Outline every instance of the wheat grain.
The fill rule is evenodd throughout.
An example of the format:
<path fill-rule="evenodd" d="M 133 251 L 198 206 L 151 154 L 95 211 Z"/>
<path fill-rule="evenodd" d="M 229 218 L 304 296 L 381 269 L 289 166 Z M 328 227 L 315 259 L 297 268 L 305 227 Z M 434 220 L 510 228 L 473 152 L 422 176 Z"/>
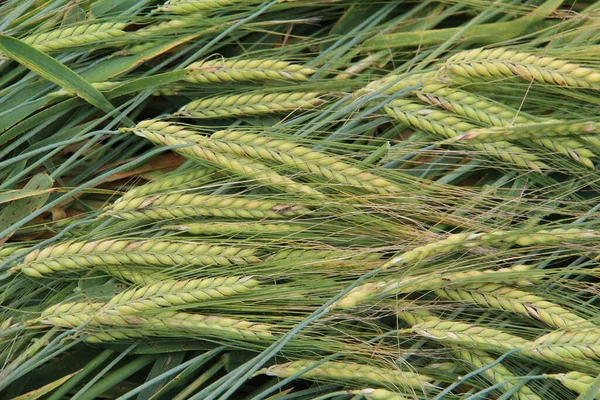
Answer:
<path fill-rule="evenodd" d="M 92 44 L 105 40 L 126 35 L 128 33 L 123 29 L 128 25 L 125 23 L 96 23 L 94 24 L 80 25 L 51 31 L 44 33 L 29 36 L 21 39 L 26 43 L 43 52 L 49 52 L 64 49 L 70 49 L 74 47 Z"/>
<path fill-rule="evenodd" d="M 192 83 L 215 83 L 241 81 L 276 79 L 294 80 L 303 81 L 308 79 L 307 77 L 315 72 L 315 70 L 304 66 L 283 61 L 263 59 L 265 60 L 231 60 L 216 59 L 212 60 L 194 63 L 185 68 L 191 73 L 185 80 Z"/>
<path fill-rule="evenodd" d="M 180 281 L 170 280 L 124 291 L 113 297 L 107 304 L 109 314 L 132 315 L 142 313 L 150 309 L 155 309 L 163 307 L 186 306 L 197 305 L 206 300 L 225 297 L 247 292 L 259 285 L 258 281 L 247 277 L 221 277 L 219 278 L 212 278 Z"/>
<path fill-rule="evenodd" d="M 138 198 L 128 199 L 117 204 L 106 215 L 128 220 L 159 220 L 186 217 L 201 216 L 210 216 L 230 218 L 257 219 L 271 218 L 276 219 L 299 216 L 310 213 L 309 209 L 301 205 L 287 204 L 269 200 L 260 200 L 235 196 L 200 195 L 175 193 L 170 195 L 158 195 L 147 198 Z"/>
<path fill-rule="evenodd" d="M 279 187 L 291 193 L 304 193 L 313 197 L 323 198 L 322 194 L 306 185 L 298 183 L 287 177 L 279 174 L 263 164 L 248 159 L 244 157 L 239 157 L 228 153 L 224 153 L 210 141 L 196 132 L 187 130 L 183 127 L 161 121 L 148 120 L 138 124 L 132 132 L 155 143 L 168 146 L 175 145 L 187 146 L 174 150 L 182 155 L 209 162 L 217 166 L 224 167 L 233 172 L 252 179 Z"/>
<path fill-rule="evenodd" d="M 218 131 L 211 136 L 211 140 L 220 150 L 240 155 L 246 154 L 251 157 L 275 161 L 328 179 L 332 179 L 344 184 L 360 188 L 372 192 L 386 194 L 400 192 L 400 188 L 391 182 L 355 167 L 335 157 L 329 156 L 299 145 L 288 140 L 276 139 L 260 135 L 234 131 Z"/>
<path fill-rule="evenodd" d="M 168 266 L 187 265 L 221 265 L 244 264 L 261 261 L 254 254 L 254 249 L 245 249 L 188 242 L 152 240 L 131 241 L 125 240 L 105 240 L 86 242 L 67 242 L 31 252 L 25 258 L 22 263 L 12 268 L 9 272 L 14 273 L 21 271 L 29 276 L 38 277 L 58 272 L 70 271 L 107 266 L 140 265 Z"/>
<path fill-rule="evenodd" d="M 502 284 L 488 283 L 486 284 L 475 284 L 460 288 L 450 288 L 436 289 L 435 293 L 441 297 L 457 301 L 464 301 L 476 303 L 482 306 L 502 310 L 511 311 L 526 316 L 535 318 L 553 327 L 571 329 L 596 327 L 593 323 L 556 304 L 551 302 L 540 296 L 525 291 L 503 286 Z"/>
<path fill-rule="evenodd" d="M 560 59 L 535 55 L 530 53 L 520 52 L 506 48 L 488 49 L 477 49 L 460 52 L 449 58 L 442 67 L 462 77 L 489 80 L 510 77 L 518 77 L 529 82 L 534 81 L 546 84 L 576 88 L 591 88 L 596 89 L 600 88 L 600 72 Z"/>
<path fill-rule="evenodd" d="M 182 107 L 177 114 L 181 116 L 185 116 L 202 119 L 203 118 L 225 118 L 250 115 L 258 115 L 291 111 L 302 109 L 311 109 L 327 102 L 319 97 L 323 94 L 312 92 L 285 92 L 283 93 L 262 93 L 224 96 L 195 100 Z"/>
<path fill-rule="evenodd" d="M 385 385 L 420 388 L 432 387 L 433 378 L 421 374 L 405 371 L 386 369 L 367 365 L 348 362 L 332 361 L 321 363 L 321 364 L 303 373 L 301 377 L 307 379 L 319 381 L 340 380 L 346 382 L 369 383 L 373 383 Z M 306 360 L 299 360 L 283 364 L 273 365 L 259 372 L 270 376 L 284 377 L 283 378 L 299 374 L 302 371 L 318 363 L 318 361 Z"/>

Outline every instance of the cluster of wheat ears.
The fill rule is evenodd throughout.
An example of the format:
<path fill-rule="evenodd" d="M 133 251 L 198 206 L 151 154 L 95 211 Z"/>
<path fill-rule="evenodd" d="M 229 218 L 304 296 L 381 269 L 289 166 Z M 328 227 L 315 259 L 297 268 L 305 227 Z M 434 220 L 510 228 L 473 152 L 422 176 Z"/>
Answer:
<path fill-rule="evenodd" d="M 600 399 L 600 303 L 598 297 L 600 227 L 598 223 L 600 134 L 600 2 L 526 1 L 406 1 L 296 0 L 43 1 L 11 0 L 0 6 L 0 278 L 0 397 L 7 399 L 368 399 Z"/>

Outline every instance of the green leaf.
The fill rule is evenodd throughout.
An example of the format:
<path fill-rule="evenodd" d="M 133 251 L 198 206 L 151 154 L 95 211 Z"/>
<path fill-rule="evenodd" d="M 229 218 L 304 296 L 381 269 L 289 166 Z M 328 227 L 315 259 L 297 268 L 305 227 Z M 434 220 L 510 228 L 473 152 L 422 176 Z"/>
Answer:
<path fill-rule="evenodd" d="M 87 81 L 75 72 L 52 57 L 15 38 L 4 35 L 0 35 L 0 50 L 17 62 L 48 80 L 60 86 L 64 89 L 72 91 L 91 104 L 106 112 L 110 112 L 115 108 L 105 97 Z"/>

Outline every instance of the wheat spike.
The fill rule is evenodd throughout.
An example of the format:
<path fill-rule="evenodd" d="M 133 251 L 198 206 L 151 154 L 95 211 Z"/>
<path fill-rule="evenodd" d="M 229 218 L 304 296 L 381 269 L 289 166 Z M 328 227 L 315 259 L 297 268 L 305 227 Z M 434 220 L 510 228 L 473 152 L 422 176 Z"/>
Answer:
<path fill-rule="evenodd" d="M 249 4 L 247 5 L 257 4 L 261 2 L 260 0 L 170 0 L 156 10 L 157 11 L 167 12 L 177 14 L 187 14 L 201 12 L 217 11 L 224 7 L 239 4 Z"/>
<path fill-rule="evenodd" d="M 138 198 L 128 199 L 117 204 L 105 214 L 128 220 L 158 220 L 198 216 L 212 216 L 230 218 L 257 219 L 278 219 L 303 215 L 310 213 L 309 209 L 300 205 L 286 204 L 268 200 L 259 200 L 234 196 L 199 195 L 175 193 L 170 195 L 158 195 L 146 198 Z"/>
<path fill-rule="evenodd" d="M 359 395 L 363 396 L 367 400 L 409 400 L 409 398 L 405 397 L 401 394 L 384 389 L 379 389 L 368 388 L 360 390 L 352 390 L 347 393 L 354 395 Z"/>
<path fill-rule="evenodd" d="M 395 295 L 403 293 L 411 293 L 421 291 L 429 291 L 445 287 L 451 282 L 455 285 L 468 284 L 470 279 L 474 278 L 479 281 L 496 281 L 500 278 L 506 282 L 512 282 L 525 285 L 531 285 L 532 281 L 525 281 L 515 274 L 521 272 L 529 270 L 528 266 L 519 265 L 512 268 L 507 268 L 496 270 L 492 270 L 461 272 L 443 274 L 435 273 L 419 275 L 383 281 L 371 282 L 360 285 L 354 288 L 336 302 L 329 307 L 332 309 L 348 309 L 381 297 Z"/>
<path fill-rule="evenodd" d="M 445 342 L 463 345 L 470 348 L 487 349 L 505 352 L 514 349 L 520 349 L 529 344 L 527 340 L 517 336 L 493 328 L 473 325 L 460 322 L 437 319 L 431 319 L 413 327 L 414 331 L 419 335 L 428 338 Z"/>
<path fill-rule="evenodd" d="M 225 118 L 249 115 L 257 115 L 290 111 L 301 109 L 311 109 L 327 102 L 320 98 L 321 93 L 309 92 L 285 92 L 283 93 L 266 93 L 235 95 L 216 97 L 196 100 L 191 102 L 184 106 L 179 110 L 178 115 L 196 118 Z"/>
<path fill-rule="evenodd" d="M 451 114 L 437 110 L 431 109 L 423 105 L 404 100 L 394 100 L 389 105 L 384 107 L 384 111 L 393 118 L 399 120 L 415 129 L 446 138 L 461 138 L 466 132 L 477 128 L 474 125 L 464 121 Z M 538 157 L 517 146 L 504 141 L 496 141 L 492 144 L 488 143 L 474 143 L 469 145 L 474 149 L 504 161 L 507 161 L 533 170 L 539 172 L 543 169 L 549 169 L 549 167 L 540 161 Z"/>
<path fill-rule="evenodd" d="M 109 39 L 126 35 L 128 33 L 123 30 L 127 25 L 126 23 L 98 23 L 92 24 L 80 25 L 51 31 L 44 33 L 29 36 L 23 39 L 24 42 L 43 52 L 48 52 L 85 45 Z"/>
<path fill-rule="evenodd" d="M 533 342 L 525 349 L 528 354 L 558 361 L 562 361 L 566 359 L 595 360 L 600 359 L 600 328 L 587 328 L 574 331 L 555 331 L 540 337 Z"/>
<path fill-rule="evenodd" d="M 495 362 L 495 358 L 490 356 L 485 351 L 474 349 L 463 349 L 456 347 L 454 353 L 461 359 L 467 362 L 474 371 L 482 368 L 486 368 L 482 373 L 489 381 L 495 384 L 499 384 L 504 382 L 503 389 L 506 391 L 510 390 L 515 384 L 516 380 L 512 380 L 516 376 L 500 363 L 489 367 Z M 525 385 L 520 388 L 512 395 L 515 400 L 539 400 L 543 399 L 533 392 L 529 387 Z"/>
<path fill-rule="evenodd" d="M 453 300 L 472 302 L 482 306 L 502 310 L 512 311 L 522 315 L 535 318 L 553 327 L 567 329 L 596 327 L 593 323 L 556 304 L 551 302 L 540 296 L 525 291 L 503 286 L 502 284 L 489 283 L 487 284 L 476 284 L 458 288 L 447 287 L 442 289 L 436 289 L 435 293 L 441 297 Z"/>
<path fill-rule="evenodd" d="M 498 246 L 506 244 L 522 246 L 524 247 L 538 245 L 552 245 L 565 242 L 592 241 L 598 239 L 598 233 L 592 230 L 573 228 L 559 228 L 551 230 L 540 230 L 529 233 L 524 233 L 508 231 L 499 231 L 488 233 L 464 233 L 449 235 L 447 238 L 421 246 L 395 257 L 386 263 L 382 268 L 388 268 L 392 266 L 414 262 L 443 253 L 458 251 L 477 246 Z"/>
<path fill-rule="evenodd" d="M 391 182 L 355 167 L 335 157 L 329 156 L 299 145 L 288 140 L 276 139 L 260 135 L 234 131 L 219 131 L 212 135 L 213 142 L 222 150 L 235 154 L 245 154 L 255 158 L 266 159 L 297 168 L 306 172 L 337 181 L 343 184 L 354 186 L 372 192 L 386 194 L 400 192 L 400 188 Z"/>
<path fill-rule="evenodd" d="M 155 143 L 163 145 L 188 145 L 175 151 L 180 154 L 197 159 L 207 161 L 215 165 L 220 166 L 240 175 L 279 187 L 291 193 L 304 193 L 313 197 L 323 198 L 322 194 L 306 185 L 300 184 L 285 176 L 279 174 L 263 164 L 250 160 L 245 157 L 239 157 L 222 151 L 205 137 L 180 126 L 161 121 L 148 120 L 139 123 L 133 131 L 136 135 L 141 136 Z"/>
<path fill-rule="evenodd" d="M 34 322 L 68 328 L 73 328 L 87 323 L 92 333 L 90 341 L 102 341 L 140 337 L 158 336 L 169 337 L 180 335 L 205 335 L 252 340 L 259 340 L 272 339 L 272 326 L 243 320 L 216 316 L 209 316 L 172 311 L 162 312 L 147 317 L 138 315 L 122 315 L 115 312 L 108 303 L 66 303 L 53 306 L 45 310 L 39 319 L 34 320 Z M 124 328 L 118 331 L 110 327 Z"/>
<path fill-rule="evenodd" d="M 118 265 L 108 265 L 101 268 L 112 276 L 120 280 L 130 282 L 142 286 L 155 284 L 170 279 L 168 275 L 164 274 L 152 269 L 129 265 L 122 266 Z"/>
<path fill-rule="evenodd" d="M 179 225 L 165 225 L 160 228 L 164 230 L 169 230 L 182 231 L 190 234 L 199 235 L 228 235 L 243 234 L 248 235 L 263 234 L 286 235 L 303 231 L 307 228 L 301 224 L 279 223 L 251 222 L 208 222 L 204 223 L 190 223 Z"/>
<path fill-rule="evenodd" d="M 134 188 L 128 191 L 119 199 L 114 203 L 117 203 L 125 199 L 147 196 L 152 194 L 163 193 L 172 191 L 176 188 L 178 190 L 189 188 L 197 187 L 208 180 L 208 178 L 213 171 L 206 168 L 197 168 L 192 171 L 181 174 L 169 174 L 156 180 Z"/>
<path fill-rule="evenodd" d="M 595 377 L 588 375 L 578 371 L 570 371 L 570 372 L 558 374 L 549 374 L 544 376 L 551 378 L 559 380 L 564 386 L 573 391 L 577 393 L 582 394 L 586 391 L 595 379 Z M 600 394 L 596 394 L 594 398 L 600 399 Z"/>
<path fill-rule="evenodd" d="M 245 249 L 188 242 L 151 240 L 132 241 L 124 240 L 105 240 L 86 242 L 67 242 L 31 252 L 25 258 L 22 263 L 12 268 L 9 272 L 14 273 L 21 271 L 28 276 L 39 277 L 53 273 L 70 271 L 107 266 L 140 265 L 168 266 L 187 265 L 221 265 L 244 264 L 261 261 L 254 254 L 254 249 Z"/>
<path fill-rule="evenodd" d="M 247 277 L 223 277 L 219 278 L 212 278 L 181 281 L 169 280 L 138 288 L 130 289 L 120 293 L 112 298 L 107 304 L 111 314 L 130 315 L 138 314 L 148 310 L 164 307 L 185 306 L 193 306 L 210 299 L 219 298 L 247 292 L 259 285 L 258 281 Z"/>
<path fill-rule="evenodd" d="M 348 362 L 332 361 L 322 363 L 306 372 L 301 375 L 304 378 L 318 381 L 341 380 L 346 382 L 369 383 L 374 383 L 383 385 L 422 388 L 431 387 L 433 379 L 424 375 L 406 371 L 386 369 L 367 365 Z M 282 364 L 274 365 L 263 369 L 259 372 L 267 375 L 281 377 L 285 378 L 299 373 L 303 370 L 312 366 L 318 363 L 318 361 L 308 360 L 299 360 Z"/>
<path fill-rule="evenodd" d="M 191 73 L 185 80 L 192 83 L 215 83 L 241 81 L 276 79 L 295 80 L 302 81 L 307 80 L 309 75 L 313 74 L 315 70 L 304 66 L 283 61 L 273 60 L 231 60 L 216 59 L 207 61 L 192 63 L 186 69 Z"/>
<path fill-rule="evenodd" d="M 520 52 L 506 48 L 488 49 L 477 49 L 460 52 L 449 58 L 445 63 L 443 67 L 462 77 L 488 80 L 509 77 L 518 77 L 529 82 L 536 81 L 545 84 L 575 88 L 589 88 L 596 89 L 600 88 L 600 72 L 560 59 L 535 55 L 530 53 Z"/>

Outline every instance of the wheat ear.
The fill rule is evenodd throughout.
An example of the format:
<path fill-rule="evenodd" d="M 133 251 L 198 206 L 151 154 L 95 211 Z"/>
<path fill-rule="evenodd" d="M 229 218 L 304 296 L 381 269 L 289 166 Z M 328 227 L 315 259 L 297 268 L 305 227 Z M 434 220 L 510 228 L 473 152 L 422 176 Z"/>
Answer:
<path fill-rule="evenodd" d="M 496 364 L 494 365 L 496 358 L 490 356 L 484 351 L 476 349 L 462 349 L 456 346 L 454 353 L 461 359 L 470 365 L 472 370 L 484 369 L 482 373 L 489 381 L 495 384 L 505 383 L 501 386 L 507 391 L 511 389 L 515 384 L 516 380 L 513 380 L 516 376 L 512 373 L 502 364 Z M 533 392 L 528 386 L 524 385 L 515 392 L 511 397 L 517 400 L 540 400 L 543 399 Z M 492 368 L 488 366 L 493 365 Z"/>
<path fill-rule="evenodd" d="M 73 328 L 87 323 L 92 329 L 92 335 L 88 341 L 102 341 L 140 337 L 156 336 L 161 337 L 171 337 L 175 335 L 208 335 L 220 337 L 229 337 L 238 339 L 259 340 L 271 339 L 273 335 L 271 331 L 273 326 L 237 319 L 215 316 L 209 316 L 179 312 L 161 312 L 149 317 L 137 315 L 121 315 L 117 313 L 107 313 L 111 308 L 105 303 L 67 303 L 50 307 L 43 312 L 41 317 L 33 322 L 69 328 Z M 118 331 L 110 327 L 124 328 Z M 102 332 L 94 332 L 98 328 Z"/>
<path fill-rule="evenodd" d="M 199 235 L 234 235 L 239 234 L 252 235 L 259 234 L 286 235 L 300 232 L 306 229 L 306 226 L 297 224 L 283 223 L 247 222 L 207 222 L 205 223 L 190 223 L 178 225 L 165 225 L 160 228 L 164 230 L 169 230 L 182 231 L 190 234 Z"/>
<path fill-rule="evenodd" d="M 374 383 L 383 385 L 422 388 L 432 387 L 433 378 L 424 375 L 406 371 L 394 370 L 381 368 L 368 365 L 348 362 L 339 362 L 329 361 L 321 364 L 303 373 L 301 376 L 306 379 L 322 381 L 340 380 L 346 382 L 369 383 Z M 299 360 L 283 364 L 273 365 L 259 372 L 270 376 L 284 377 L 283 378 L 295 375 L 308 368 L 318 363 L 318 361 L 308 360 Z"/>
<path fill-rule="evenodd" d="M 55 30 L 30 36 L 23 39 L 24 42 L 43 52 L 48 52 L 85 45 L 91 44 L 96 42 L 126 35 L 128 33 L 123 30 L 127 25 L 126 23 L 96 23 L 76 26 Z"/>
<path fill-rule="evenodd" d="M 540 230 L 525 234 L 511 231 L 499 231 L 488 233 L 463 233 L 451 235 L 444 239 L 421 246 L 395 257 L 386 263 L 382 268 L 388 268 L 395 265 L 415 262 L 432 256 L 444 253 L 457 251 L 483 245 L 492 246 L 499 246 L 507 244 L 526 247 L 540 244 L 543 245 L 552 245 L 565 242 L 592 241 L 598 239 L 598 234 L 596 231 L 574 228 L 559 228 L 551 230 Z"/>
<path fill-rule="evenodd" d="M 514 282 L 518 284 L 531 285 L 532 282 L 523 280 L 518 273 L 529 270 L 529 266 L 519 265 L 512 268 L 507 268 L 496 270 L 492 270 L 461 272 L 443 274 L 435 273 L 419 275 L 396 279 L 389 279 L 385 281 L 370 282 L 358 286 L 354 288 L 336 302 L 329 307 L 332 309 L 349 309 L 377 298 L 405 293 L 411 293 L 421 291 L 429 291 L 445 287 L 451 282 L 456 285 L 460 285 L 463 282 L 468 284 L 471 279 L 475 278 L 479 281 L 497 281 L 499 278 L 506 282 Z"/>
<path fill-rule="evenodd" d="M 222 277 L 218 278 L 212 278 L 180 281 L 170 280 L 124 291 L 115 296 L 107 303 L 108 313 L 112 314 L 129 315 L 139 314 L 151 309 L 156 309 L 164 307 L 185 306 L 194 306 L 206 300 L 225 297 L 247 292 L 258 286 L 258 281 L 247 277 Z"/>
<path fill-rule="evenodd" d="M 570 371 L 570 372 L 558 374 L 549 374 L 544 376 L 551 378 L 559 380 L 565 387 L 577 393 L 582 394 L 587 391 L 589 387 L 596 378 L 578 371 Z M 600 394 L 596 394 L 594 398 L 600 399 Z"/>
<path fill-rule="evenodd" d="M 240 175 L 279 187 L 293 194 L 304 193 L 314 197 L 323 198 L 322 194 L 306 185 L 300 184 L 285 176 L 280 175 L 265 165 L 244 157 L 239 157 L 228 153 L 224 153 L 205 137 L 197 134 L 197 132 L 190 131 L 181 126 L 162 121 L 148 120 L 139 123 L 133 131 L 136 135 L 141 136 L 155 143 L 167 146 L 174 145 L 186 146 L 175 150 L 182 155 L 209 162 L 215 165 L 220 166 Z"/>
<path fill-rule="evenodd" d="M 283 61 L 263 59 L 264 60 L 231 60 L 216 59 L 207 61 L 193 63 L 186 68 L 191 73 L 185 80 L 192 83 L 215 83 L 241 81 L 276 79 L 296 80 L 301 81 L 307 80 L 309 75 L 313 74 L 315 70 L 304 66 Z"/>
<path fill-rule="evenodd" d="M 299 145 L 288 140 L 270 138 L 265 136 L 235 131 L 218 131 L 211 136 L 212 142 L 222 150 L 233 154 L 246 155 L 256 158 L 269 160 L 293 167 L 321 177 L 335 180 L 343 184 L 360 188 L 372 192 L 386 194 L 400 192 L 400 187 L 384 179 L 346 163 L 336 157 L 329 156 Z"/>
<path fill-rule="evenodd" d="M 501 127 L 517 124 L 529 123 L 535 121 L 535 117 L 498 102 L 494 101 L 483 96 L 478 95 L 442 84 L 427 84 L 416 91 L 418 98 L 423 102 L 434 105 L 452 113 L 463 116 L 473 121 L 492 126 Z"/>
<path fill-rule="evenodd" d="M 441 111 L 428 108 L 423 105 L 404 100 L 396 100 L 384 107 L 384 111 L 393 118 L 398 120 L 410 126 L 415 129 L 446 138 L 460 138 L 468 131 L 474 130 L 476 126 L 462 120 L 451 114 Z M 488 143 L 475 143 L 468 145 L 474 149 L 504 161 L 507 161 L 533 170 L 539 172 L 543 169 L 549 169 L 549 167 L 543 163 L 534 155 L 521 148 L 504 141 L 497 141 L 492 144 Z"/>
<path fill-rule="evenodd" d="M 237 4 L 256 4 L 262 2 L 259 0 L 169 0 L 162 6 L 155 10 L 177 14 L 188 14 L 202 12 L 218 11 L 220 8 Z"/>
<path fill-rule="evenodd" d="M 600 88 L 600 72 L 590 68 L 586 68 L 577 64 L 555 58 L 540 56 L 524 52 L 520 52 L 506 48 L 488 49 L 479 48 L 458 53 L 448 59 L 443 67 L 462 77 L 487 80 L 510 77 L 518 77 L 529 82 L 534 81 L 546 84 L 576 88 L 591 88 L 596 89 Z"/>
<path fill-rule="evenodd" d="M 179 190 L 187 188 L 197 187 L 208 180 L 208 178 L 213 171 L 206 168 L 196 168 L 192 171 L 186 173 L 170 174 L 162 177 L 156 180 L 134 188 L 129 190 L 119 199 L 114 203 L 117 203 L 125 199 L 147 196 L 153 194 L 171 192 L 175 188 Z"/>
<path fill-rule="evenodd" d="M 245 249 L 188 242 L 151 240 L 132 241 L 124 240 L 106 240 L 86 242 L 68 242 L 36 250 L 28 254 L 22 263 L 10 269 L 10 273 L 22 272 L 29 276 L 38 277 L 58 272 L 64 272 L 105 266 L 138 265 L 173 266 L 182 265 L 219 265 L 226 266 L 234 264 L 244 264 L 261 261 L 254 254 L 254 249 Z"/>
<path fill-rule="evenodd" d="M 415 92 L 425 85 L 430 84 L 437 84 L 441 82 L 437 77 L 435 72 L 428 72 L 409 75 L 401 75 L 393 74 L 369 83 L 366 87 L 360 89 L 353 93 L 353 98 L 357 99 L 366 95 L 379 91 L 385 95 L 393 95 L 408 89 L 412 92 Z"/>
<path fill-rule="evenodd" d="M 156 284 L 171 278 L 167 275 L 150 268 L 145 268 L 133 265 L 107 265 L 101 268 L 112 276 L 122 281 L 126 281 L 141 286 Z"/>
<path fill-rule="evenodd" d="M 382 256 L 380 253 L 361 253 L 344 250 L 325 250 L 303 249 L 286 249 L 272 254 L 264 260 L 267 262 L 277 262 L 285 260 L 295 264 L 299 262 L 308 265 L 314 265 L 332 267 L 346 266 L 356 264 L 365 264 L 379 261 Z"/>
<path fill-rule="evenodd" d="M 526 347 L 526 353 L 552 360 L 563 361 L 566 359 L 595 360 L 600 359 L 600 328 L 587 328 L 574 331 L 555 331 L 540 337 Z"/>
<path fill-rule="evenodd" d="M 195 118 L 225 118 L 249 115 L 256 115 L 285 112 L 300 109 L 311 109 L 327 102 L 320 98 L 321 93 L 309 92 L 285 92 L 283 93 L 266 93 L 234 95 L 201 99 L 193 101 L 184 106 L 178 111 L 178 115 L 187 116 Z"/>
<path fill-rule="evenodd" d="M 449 343 L 460 344 L 470 348 L 497 350 L 503 352 L 515 349 L 520 349 L 530 343 L 525 339 L 493 328 L 478 326 L 460 322 L 437 319 L 432 319 L 416 325 L 412 328 L 417 334 L 424 337 Z"/>
<path fill-rule="evenodd" d="M 95 88 L 101 91 L 108 91 L 114 89 L 114 88 L 123 84 L 122 82 L 95 82 L 90 84 Z M 60 89 L 62 90 L 55 91 L 48 94 L 49 97 L 55 97 L 70 96 L 72 97 L 77 95 L 75 91 L 64 89 Z"/>
<path fill-rule="evenodd" d="M 426 103 L 434 105 L 475 122 L 496 127 L 508 127 L 505 132 L 508 132 L 513 124 L 530 124 L 535 125 L 536 118 L 533 116 L 482 96 L 458 89 L 449 87 L 443 84 L 427 84 L 416 92 L 420 100 Z M 589 168 L 593 168 L 593 162 L 589 159 L 594 156 L 593 152 L 585 148 L 583 143 L 573 140 L 560 140 L 543 137 L 526 137 L 520 137 L 529 140 L 536 144 L 571 158 Z M 488 133 L 482 135 L 492 141 L 500 141 L 521 138 L 517 136 L 507 135 L 492 135 Z M 466 132 L 464 137 L 468 139 L 479 132 L 490 132 L 485 128 Z M 492 128 L 491 132 L 496 131 Z"/>
<path fill-rule="evenodd" d="M 444 298 L 459 301 L 473 302 L 484 307 L 510 311 L 526 316 L 535 318 L 553 327 L 570 329 L 577 328 L 585 328 L 596 327 L 593 323 L 556 304 L 551 302 L 540 296 L 521 290 L 493 283 L 486 284 L 475 284 L 460 288 L 450 288 L 436 289 L 435 293 Z"/>
<path fill-rule="evenodd" d="M 358 395 L 363 396 L 367 400 L 409 400 L 408 398 L 403 396 L 402 394 L 383 389 L 366 388 L 361 390 L 352 390 L 347 393 L 353 395 Z"/>
<path fill-rule="evenodd" d="M 299 216 L 310 213 L 309 209 L 300 205 L 286 204 L 268 200 L 258 200 L 233 196 L 200 195 L 175 193 L 170 195 L 158 195 L 146 198 L 138 198 L 128 199 L 117 204 L 105 214 L 128 220 L 160 220 L 176 218 L 200 216 L 211 216 L 229 218 L 256 219 L 278 219 Z"/>

